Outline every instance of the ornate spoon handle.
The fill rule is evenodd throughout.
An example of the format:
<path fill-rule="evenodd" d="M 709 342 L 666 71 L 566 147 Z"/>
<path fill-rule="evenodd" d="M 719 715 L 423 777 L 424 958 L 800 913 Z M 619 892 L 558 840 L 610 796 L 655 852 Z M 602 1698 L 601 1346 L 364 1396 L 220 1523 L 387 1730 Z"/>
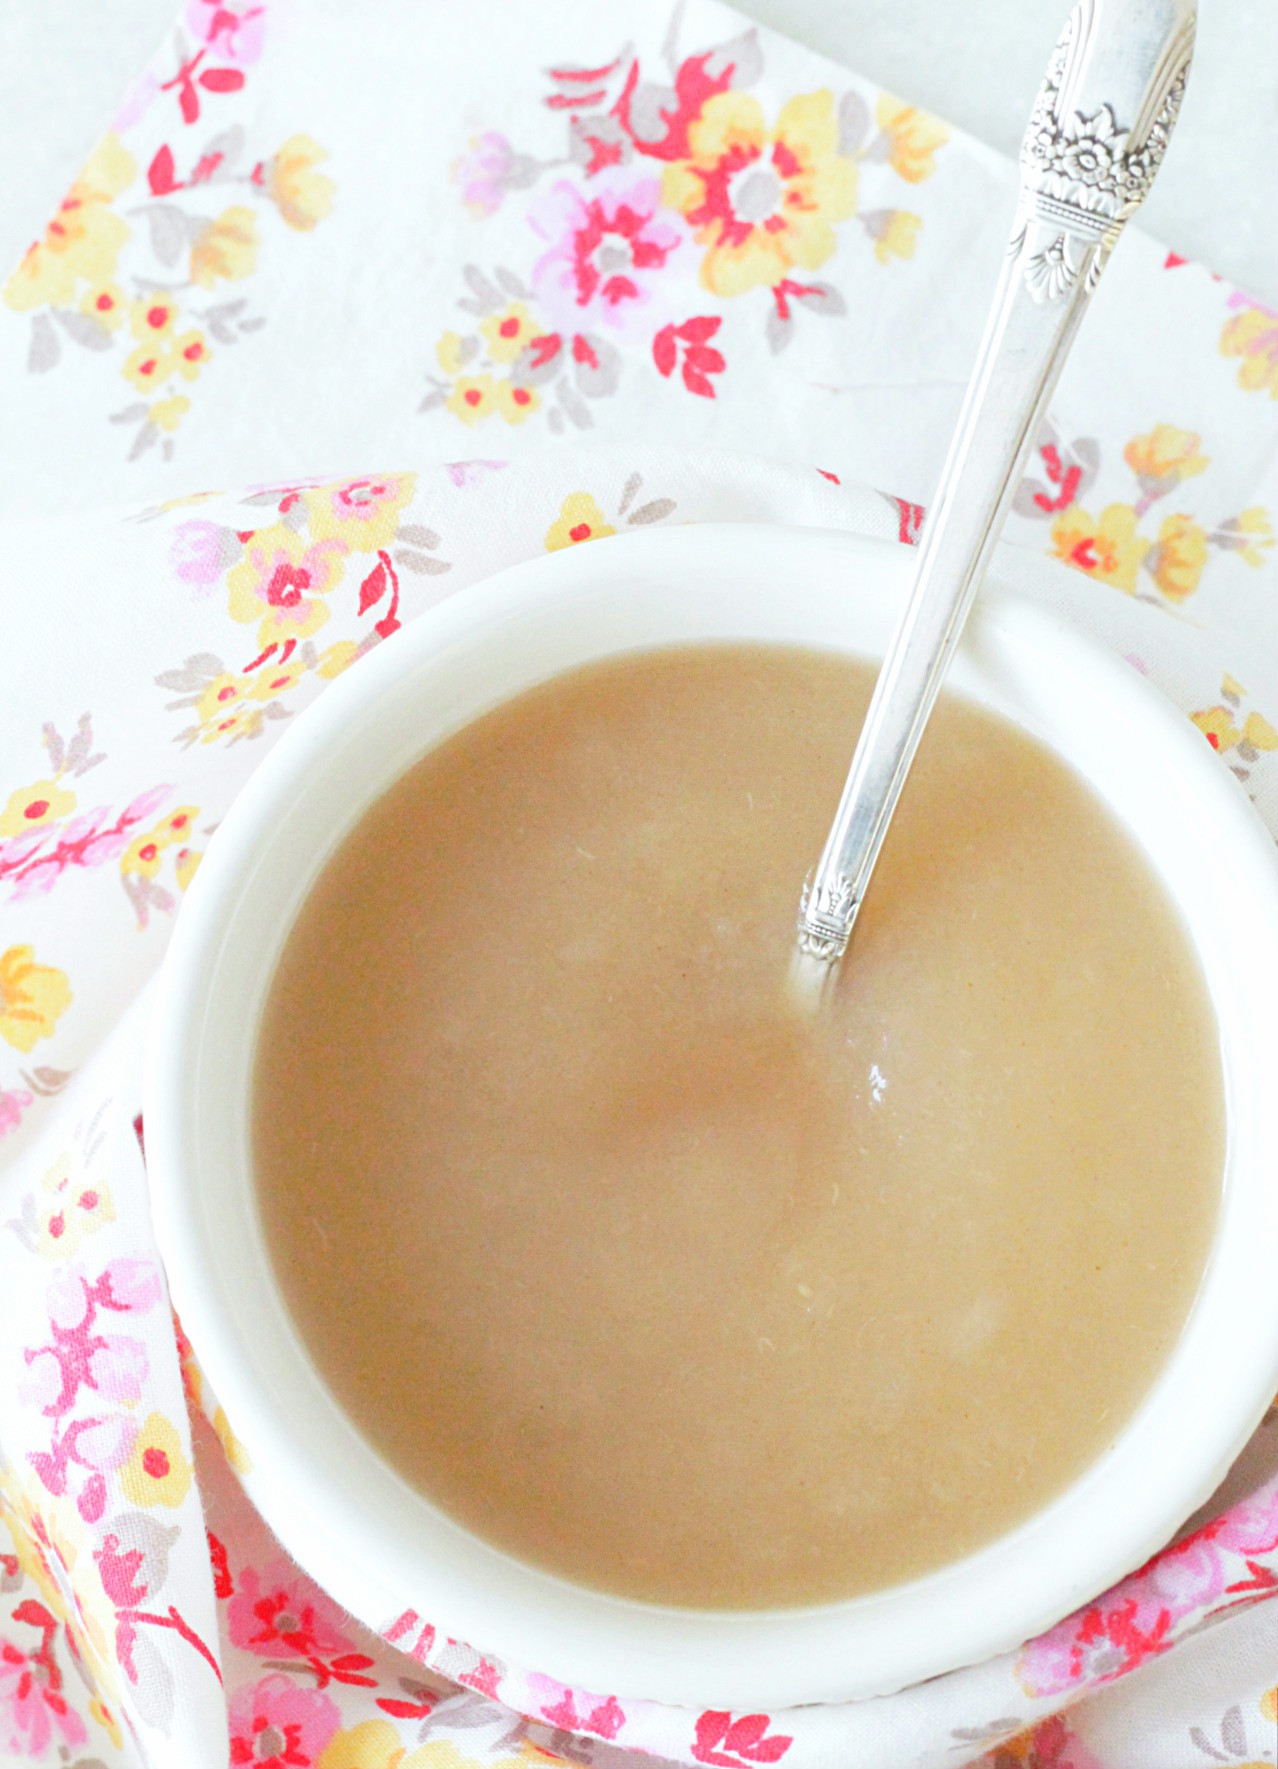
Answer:
<path fill-rule="evenodd" d="M 835 974 L 915 752 L 1092 290 L 1125 223 L 1144 199 L 1163 156 L 1179 107 L 1193 46 L 1195 0 L 1079 0 L 1056 46 L 1021 149 L 1019 199 L 1008 252 L 951 447 L 923 531 L 913 587 L 885 658 L 830 836 L 804 894 L 798 924 L 799 974 L 818 986 Z"/>

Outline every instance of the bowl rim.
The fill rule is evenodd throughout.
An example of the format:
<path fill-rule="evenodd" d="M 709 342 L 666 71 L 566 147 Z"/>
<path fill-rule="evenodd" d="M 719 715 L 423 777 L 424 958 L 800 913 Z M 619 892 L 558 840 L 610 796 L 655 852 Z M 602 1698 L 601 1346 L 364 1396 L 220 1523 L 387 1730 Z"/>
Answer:
<path fill-rule="evenodd" d="M 1278 996 L 1278 854 L 1253 805 L 1184 717 L 1130 667 L 1060 616 L 991 581 L 974 610 L 953 675 L 959 691 L 1038 692 L 1022 722 L 1031 728 L 1065 681 L 1083 713 L 1146 741 L 1124 760 L 1171 817 L 1173 799 L 1199 820 L 1165 836 L 1194 865 L 1231 880 L 1229 926 L 1189 928 L 1201 958 L 1208 937 L 1246 951 L 1248 962 L 1209 980 L 1239 1022 L 1221 1020 L 1229 1120 L 1225 1194 L 1207 1272 L 1177 1350 L 1114 1444 L 1046 1508 L 987 1547 L 911 1582 L 840 1603 L 756 1614 L 673 1610 L 587 1591 L 490 1547 L 418 1495 L 362 1439 L 323 1387 L 277 1293 L 261 1294 L 262 1264 L 251 1270 L 256 1223 L 226 1210 L 226 1172 L 245 1160 L 244 1098 L 231 1113 L 218 1079 L 247 1073 L 249 1038 L 232 1053 L 254 985 L 233 978 L 245 942 L 282 945 L 292 913 L 264 932 L 251 915 L 303 810 L 315 820 L 359 732 L 391 717 L 386 708 L 434 674 L 437 692 L 500 653 L 533 646 L 571 614 L 585 643 L 588 612 L 641 629 L 702 599 L 724 618 L 744 582 L 793 622 L 795 602 L 823 603 L 831 643 L 854 623 L 888 625 L 911 576 L 911 554 L 893 543 L 833 531 L 730 524 L 650 530 L 605 548 L 580 548 L 520 563 L 436 605 L 330 686 L 286 732 L 237 796 L 194 879 L 166 957 L 148 1041 L 144 1106 L 152 1211 L 175 1303 L 203 1370 L 255 1465 L 246 1485 L 283 1544 L 350 1611 L 379 1632 L 420 1610 L 458 1639 L 571 1686 L 694 1707 L 771 1708 L 881 1694 L 1018 1646 L 1144 1562 L 1214 1490 L 1278 1387 L 1278 1288 L 1255 1283 L 1278 1258 L 1278 1198 L 1263 1195 L 1261 1150 L 1278 1148 L 1278 1106 L 1247 1068 L 1246 1034 L 1265 1022 L 1263 992 Z M 291 875 L 295 907 L 332 849 L 390 778 L 486 705 L 382 761 L 360 804 Z M 821 587 L 822 574 L 860 580 L 854 593 Z M 1195 1431 L 1182 1429 L 1192 1394 Z M 1208 1369 L 1208 1331 L 1218 1360 Z"/>

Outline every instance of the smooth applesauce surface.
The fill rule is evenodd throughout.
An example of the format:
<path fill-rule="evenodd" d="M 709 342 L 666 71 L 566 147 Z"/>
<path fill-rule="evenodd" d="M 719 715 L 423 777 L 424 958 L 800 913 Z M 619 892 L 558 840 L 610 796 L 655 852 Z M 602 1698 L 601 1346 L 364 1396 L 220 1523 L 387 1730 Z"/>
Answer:
<path fill-rule="evenodd" d="M 522 1559 L 608 1592 L 683 1605 L 758 1609 L 836 1599 L 909 1578 L 982 1545 L 1042 1507 L 1113 1441 L 1173 1349 L 1205 1265 L 1222 1177 L 1224 1130 L 1217 1029 L 1205 986 L 1178 919 L 1140 853 L 1078 777 L 1013 726 L 951 696 L 936 709 L 830 1006 L 806 1022 L 787 1005 L 784 985 L 800 888 L 823 843 L 874 679 L 871 666 L 835 655 L 774 646 L 708 645 L 651 652 L 566 674 L 479 719 L 415 766 L 364 817 L 323 872 L 289 936 L 258 1037 L 253 1136 L 260 1206 L 271 1255 L 299 1331 L 329 1387 L 384 1459 L 455 1518 Z"/>

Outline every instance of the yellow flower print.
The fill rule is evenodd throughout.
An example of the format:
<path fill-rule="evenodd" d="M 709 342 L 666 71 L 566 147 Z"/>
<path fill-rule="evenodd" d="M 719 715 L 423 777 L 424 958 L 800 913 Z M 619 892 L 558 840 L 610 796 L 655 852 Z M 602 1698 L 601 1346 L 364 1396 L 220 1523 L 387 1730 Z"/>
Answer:
<path fill-rule="evenodd" d="M 1211 746 L 1219 752 L 1224 753 L 1238 744 L 1242 738 L 1230 708 L 1223 706 L 1216 706 L 1209 709 L 1191 714 L 1191 721 L 1203 732 Z"/>
<path fill-rule="evenodd" d="M 495 363 L 506 364 L 514 361 L 539 330 L 530 317 L 527 307 L 523 303 L 512 302 L 503 309 L 480 320 L 479 330 L 486 343 L 490 359 Z"/>
<path fill-rule="evenodd" d="M 1205 531 L 1187 515 L 1178 514 L 1167 517 L 1160 528 L 1158 540 L 1146 555 L 1144 564 L 1160 591 L 1172 600 L 1182 601 L 1197 589 L 1207 558 L 1207 537 Z"/>
<path fill-rule="evenodd" d="M 190 400 L 180 394 L 158 401 L 150 407 L 150 420 L 161 430 L 167 433 L 175 431 L 186 413 L 190 408 Z"/>
<path fill-rule="evenodd" d="M 76 797 L 74 793 L 60 786 L 56 778 L 43 778 L 11 793 L 0 817 L 0 837 L 18 835 L 43 826 L 69 815 L 75 809 Z"/>
<path fill-rule="evenodd" d="M 371 1719 L 338 1731 L 329 1742 L 316 1761 L 315 1769 L 399 1769 L 404 1755 L 404 1744 L 398 1729 L 385 1720 Z"/>
<path fill-rule="evenodd" d="M 250 678 L 225 672 L 211 681 L 196 705 L 196 717 L 202 725 L 225 717 L 248 692 Z"/>
<path fill-rule="evenodd" d="M 182 805 L 155 824 L 151 830 L 136 838 L 120 859 L 121 875 L 154 878 L 162 869 L 165 851 L 177 844 L 187 842 L 199 811 L 196 805 Z M 175 873 L 180 890 L 187 888 L 202 855 L 185 845 L 180 848 L 176 858 Z M 235 683 L 237 692 L 230 702 L 213 700 L 210 717 L 214 719 L 224 705 L 233 704 L 239 696 L 239 678 L 221 677 L 214 686 Z"/>
<path fill-rule="evenodd" d="M 454 1740 L 437 1738 L 409 1752 L 395 1765 L 395 1769 L 481 1769 L 481 1759 L 463 1752 Z M 483 1761 L 482 1769 L 522 1769 L 530 1761 L 538 1762 L 548 1769 L 565 1764 L 565 1759 L 555 1753 L 543 1751 L 534 1745 L 531 1750 Z"/>
<path fill-rule="evenodd" d="M 1257 305 L 1248 305 L 1225 324 L 1220 341 L 1221 355 L 1242 358 L 1238 373 L 1238 385 L 1246 391 L 1269 391 L 1271 397 L 1278 399 L 1278 313 Z"/>
<path fill-rule="evenodd" d="M 199 808 L 193 805 L 183 805 L 155 824 L 153 828 L 137 836 L 120 858 L 120 872 L 126 883 L 131 877 L 146 880 L 157 878 L 164 866 L 165 851 L 177 843 L 187 840 Z M 224 690 L 229 681 L 234 692 L 229 700 L 219 700 L 215 694 L 207 709 L 207 723 L 215 720 L 224 706 L 233 704 L 242 691 L 236 678 L 221 677 L 213 684 L 214 688 Z M 180 888 L 185 889 L 189 879 L 183 880 L 183 859 L 190 851 L 183 846 L 175 868 Z M 194 865 L 189 871 L 193 877 Z"/>
<path fill-rule="evenodd" d="M 616 531 L 606 520 L 596 500 L 587 492 L 575 492 L 564 498 L 559 516 L 546 532 L 545 545 L 547 551 L 559 550 L 595 539 L 614 535 Z"/>
<path fill-rule="evenodd" d="M 1243 511 L 1236 517 L 1223 523 L 1215 538 L 1232 551 L 1236 551 L 1243 562 L 1254 568 L 1264 565 L 1266 552 L 1274 547 L 1274 533 L 1266 511 L 1257 505 Z"/>
<path fill-rule="evenodd" d="M 372 552 L 389 545 L 395 539 L 401 512 L 414 496 L 416 478 L 411 474 L 377 476 L 340 482 L 306 491 L 305 500 L 311 534 L 316 540 L 339 543 L 343 548 Z"/>
<path fill-rule="evenodd" d="M 0 1036 L 12 1047 L 25 1054 L 30 1053 L 36 1043 L 53 1035 L 58 1021 L 74 999 L 66 974 L 55 967 L 36 963 L 31 945 L 13 945 L 0 954 Z"/>
<path fill-rule="evenodd" d="M 1193 723 L 1202 731 L 1213 748 L 1222 754 L 1242 744 L 1254 751 L 1278 751 L 1278 731 L 1260 713 L 1250 712 L 1240 728 L 1236 722 L 1233 709 L 1224 705 L 1219 705 L 1190 715 Z M 1226 677 L 1224 686 L 1227 693 L 1231 691 L 1231 678 Z M 1236 698 L 1242 694 L 1238 689 Z"/>
<path fill-rule="evenodd" d="M 1161 484 L 1168 482 L 1173 485 L 1188 477 L 1202 473 L 1209 464 L 1208 458 L 1200 452 L 1200 436 L 1167 424 L 1159 423 L 1150 433 L 1133 438 L 1123 451 L 1123 458 L 1131 469 L 1140 479 Z"/>
<path fill-rule="evenodd" d="M 79 302 L 80 310 L 95 319 L 110 331 L 115 331 L 123 323 L 129 304 L 119 287 L 109 282 L 89 288 Z"/>
<path fill-rule="evenodd" d="M 876 108 L 876 123 L 889 142 L 889 162 L 900 177 L 909 183 L 919 183 L 933 173 L 935 153 L 949 140 L 949 130 L 936 118 L 885 94 L 879 98 Z"/>
<path fill-rule="evenodd" d="M 21 1571 L 36 1586 L 45 1605 L 65 1630 L 78 1662 L 99 1694 L 115 1695 L 119 1665 L 114 1650 L 116 1614 L 89 1559 L 84 1525 L 69 1499 L 55 1499 L 45 1491 L 23 1485 L 12 1468 L 0 1467 L 0 1518 L 6 1524 Z"/>
<path fill-rule="evenodd" d="M 315 667 L 318 674 L 326 679 L 335 678 L 354 662 L 358 653 L 358 648 L 354 641 L 347 640 L 337 642 L 320 654 Z"/>
<path fill-rule="evenodd" d="M 507 424 L 516 425 L 523 423 L 537 408 L 540 402 L 536 393 L 532 388 L 516 384 L 511 381 L 498 382 L 496 393 L 497 409 Z"/>
<path fill-rule="evenodd" d="M 450 377 L 458 374 L 465 365 L 466 358 L 463 348 L 463 339 L 459 333 L 450 330 L 442 335 L 436 346 L 436 357 L 441 370 Z"/>
<path fill-rule="evenodd" d="M 130 327 L 134 337 L 143 343 L 158 347 L 161 341 L 166 341 L 172 332 L 179 313 L 176 303 L 162 296 L 154 296 L 149 299 L 132 302 L 130 309 Z"/>
<path fill-rule="evenodd" d="M 122 372 L 140 392 L 146 393 L 162 384 L 173 370 L 174 365 L 168 353 L 148 343 L 139 346 L 123 364 Z"/>
<path fill-rule="evenodd" d="M 305 663 L 291 662 L 280 666 L 266 665 L 254 672 L 248 679 L 250 683 L 248 690 L 249 698 L 260 701 L 268 701 L 292 688 L 308 671 Z"/>
<path fill-rule="evenodd" d="M 200 727 L 200 743 L 206 745 L 223 740 L 232 741 L 241 738 L 252 738 L 259 734 L 263 726 L 263 715 L 260 709 L 249 705 L 234 708 L 224 716 Z"/>
<path fill-rule="evenodd" d="M 47 306 L 66 307 L 74 303 L 81 281 L 104 285 L 113 279 L 120 250 L 130 235 L 128 226 L 109 206 L 136 177 L 136 163 L 113 133 L 99 143 L 39 241 L 31 246 L 3 288 L 3 300 L 12 310 L 28 312 Z"/>
<path fill-rule="evenodd" d="M 120 869 L 122 874 L 151 878 L 158 874 L 162 861 L 162 847 L 150 833 L 135 839 L 121 856 Z"/>
<path fill-rule="evenodd" d="M 252 1461 L 247 1451 L 232 1429 L 223 1408 L 219 1406 L 216 1410 L 212 1422 L 214 1431 L 220 1443 L 229 1465 L 237 1473 L 244 1475 L 252 1471 Z"/>
<path fill-rule="evenodd" d="M 1248 716 L 1244 724 L 1242 738 L 1243 742 L 1258 750 L 1267 751 L 1278 750 L 1278 731 L 1261 715 L 1253 711 Z"/>
<path fill-rule="evenodd" d="M 857 170 L 853 161 L 838 154 L 838 124 L 833 94 L 827 90 L 796 96 L 781 109 L 775 129 L 769 133 L 760 103 L 749 94 L 730 90 L 712 95 L 688 130 L 689 158 L 668 165 L 663 173 L 662 202 L 685 215 L 699 243 L 707 247 L 699 279 L 708 291 L 726 299 L 756 287 L 779 285 L 792 269 L 815 270 L 833 254 L 837 243 L 835 226 L 856 213 Z"/>
<path fill-rule="evenodd" d="M 209 360 L 210 354 L 206 340 L 198 330 L 193 329 L 174 338 L 169 353 L 173 370 L 189 381 L 195 379 L 203 365 Z"/>
<path fill-rule="evenodd" d="M 149 1507 L 160 1505 L 175 1507 L 181 1504 L 190 1488 L 192 1476 L 191 1465 L 184 1454 L 177 1430 L 162 1413 L 151 1412 L 139 1432 L 129 1458 L 120 1471 L 121 1486 L 127 1497 L 140 1506 Z"/>
<path fill-rule="evenodd" d="M 893 256 L 908 260 L 914 255 L 921 218 L 907 211 L 894 210 L 883 213 L 882 220 L 868 226 L 875 241 L 875 256 L 881 264 L 888 264 Z M 866 216 L 867 225 L 871 219 Z"/>
<path fill-rule="evenodd" d="M 122 1734 L 120 1726 L 112 1712 L 99 1697 L 95 1696 L 90 1700 L 89 1709 L 91 1717 L 108 1735 L 117 1751 L 122 1748 Z"/>
<path fill-rule="evenodd" d="M 228 208 L 205 227 L 192 246 L 190 264 L 191 280 L 206 289 L 212 288 L 218 280 L 236 281 L 247 277 L 255 269 L 257 253 L 256 216 L 250 208 L 238 205 Z"/>
<path fill-rule="evenodd" d="M 329 617 L 323 599 L 341 579 L 347 549 L 343 541 L 331 535 L 310 542 L 280 522 L 255 534 L 246 545 L 244 556 L 226 577 L 231 618 L 245 623 L 260 619 L 263 647 L 273 641 L 311 636 Z"/>
<path fill-rule="evenodd" d="M 184 847 L 178 850 L 175 867 L 175 875 L 180 890 L 184 892 L 188 889 L 203 858 L 201 851 Z"/>
<path fill-rule="evenodd" d="M 1150 543 L 1137 533 L 1137 515 L 1131 506 L 1116 503 L 1105 507 L 1097 521 L 1078 505 L 1072 505 L 1055 520 L 1051 532 L 1054 555 L 1072 567 L 1131 594 L 1135 591 L 1138 571 Z"/>
<path fill-rule="evenodd" d="M 136 176 L 136 163 L 115 132 L 108 132 L 94 148 L 73 188 L 85 202 L 109 202 L 124 192 Z"/>
<path fill-rule="evenodd" d="M 448 410 L 468 424 L 473 425 L 492 414 L 496 407 L 496 385 L 491 375 L 481 374 L 457 379 L 449 396 L 445 403 Z"/>
<path fill-rule="evenodd" d="M 331 212 L 335 191 L 334 181 L 313 168 L 329 156 L 311 137 L 299 133 L 286 141 L 265 168 L 265 187 L 269 196 L 274 200 L 285 223 L 296 230 L 308 231 Z"/>
<path fill-rule="evenodd" d="M 1278 1684 L 1262 1696 L 1260 1704 L 1261 1717 L 1271 1722 L 1278 1722 Z"/>
<path fill-rule="evenodd" d="M 38 1249 L 43 1257 L 55 1259 L 69 1258 L 77 1252 L 87 1236 L 116 1217 L 109 1187 L 73 1172 L 70 1154 L 66 1152 L 44 1173 L 41 1188 L 52 1196 L 40 1211 L 37 1236 Z"/>
<path fill-rule="evenodd" d="M 199 807 L 192 805 L 184 805 L 179 807 L 156 825 L 153 836 L 165 846 L 172 843 L 187 838 L 195 819 L 199 814 Z"/>

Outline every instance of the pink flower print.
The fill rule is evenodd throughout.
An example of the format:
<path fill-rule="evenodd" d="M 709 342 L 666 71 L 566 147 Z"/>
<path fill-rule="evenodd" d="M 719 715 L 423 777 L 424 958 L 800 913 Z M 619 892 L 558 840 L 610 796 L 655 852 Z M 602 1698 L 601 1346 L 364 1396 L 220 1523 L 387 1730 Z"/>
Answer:
<path fill-rule="evenodd" d="M 129 1404 L 140 1396 L 149 1365 L 144 1344 L 134 1338 L 104 1331 L 112 1314 L 146 1311 L 159 1296 L 159 1279 L 150 1261 L 128 1258 L 111 1261 L 92 1284 L 76 1267 L 59 1273 L 45 1292 L 51 1337 L 48 1344 L 26 1348 L 24 1397 L 49 1417 L 60 1418 L 74 1406 L 82 1386 Z"/>
<path fill-rule="evenodd" d="M 290 528 L 278 524 L 251 537 L 241 560 L 227 574 L 229 615 L 238 622 L 260 622 L 259 639 L 263 646 L 285 639 L 310 637 L 330 616 L 323 599 L 342 577 L 347 545 L 331 535 L 309 544 Z"/>
<path fill-rule="evenodd" d="M 1278 1551 L 1278 1477 L 1257 1490 L 1253 1495 L 1234 1506 L 1207 1528 L 1213 1531 L 1221 1545 L 1249 1559 Z"/>
<path fill-rule="evenodd" d="M 106 1335 L 89 1360 L 90 1378 L 95 1389 L 106 1398 L 124 1405 L 134 1405 L 139 1399 L 150 1366 L 144 1342 L 126 1336 Z"/>
<path fill-rule="evenodd" d="M 240 544 L 233 532 L 205 519 L 195 518 L 183 522 L 174 530 L 169 549 L 169 559 L 176 576 L 199 593 L 208 591 L 226 569 L 239 557 Z"/>
<path fill-rule="evenodd" d="M 59 1271 L 46 1290 L 46 1305 L 51 1323 L 56 1331 L 72 1332 L 83 1324 L 93 1308 L 92 1288 L 78 1267 L 66 1267 Z"/>
<path fill-rule="evenodd" d="M 49 1457 L 40 1452 L 31 1455 L 32 1464 L 50 1492 L 72 1491 L 79 1514 L 88 1522 L 95 1523 L 103 1516 L 108 1494 L 106 1474 L 126 1463 L 131 1455 L 137 1435 L 137 1426 L 128 1416 L 122 1414 L 100 1419 L 92 1418 L 73 1423 L 60 1439 L 55 1433 Z"/>
<path fill-rule="evenodd" d="M 131 1419 L 119 1415 L 101 1420 L 90 1420 L 75 1428 L 75 1449 L 77 1461 L 101 1474 L 119 1467 L 129 1460 L 137 1434 L 137 1427 Z"/>
<path fill-rule="evenodd" d="M 588 199 L 567 181 L 559 181 L 530 212 L 531 225 L 551 246 L 534 268 L 534 283 L 539 303 L 562 333 L 583 333 L 600 324 L 624 335 L 652 324 L 656 296 L 667 263 L 683 242 L 681 233 L 659 217 L 660 185 L 654 178 L 635 182 L 593 185 Z"/>
<path fill-rule="evenodd" d="M 164 1289 L 158 1266 L 151 1259 L 139 1257 L 119 1257 L 108 1262 L 97 1282 L 96 1291 L 103 1306 L 118 1312 L 145 1313 L 163 1299 Z"/>
<path fill-rule="evenodd" d="M 139 77 L 129 89 L 111 124 L 114 133 L 121 133 L 130 128 L 146 113 L 161 89 L 160 82 L 155 72 L 147 72 Z"/>
<path fill-rule="evenodd" d="M 236 1646 L 264 1657 L 276 1656 L 285 1651 L 299 1657 L 330 1657 L 350 1651 L 352 1643 L 343 1631 L 341 1612 L 290 1562 L 280 1559 L 260 1573 L 251 1567 L 240 1572 L 237 1589 L 228 1606 L 227 1625 L 231 1641 Z"/>
<path fill-rule="evenodd" d="M 240 68 L 254 64 L 262 55 L 265 33 L 265 7 L 261 5 L 226 5 L 223 0 L 189 0 L 183 20 L 193 36 L 220 60 Z"/>
<path fill-rule="evenodd" d="M 506 469 L 510 464 L 508 460 L 476 458 L 446 463 L 445 469 L 453 486 L 462 489 L 480 484 L 488 475 Z"/>
<path fill-rule="evenodd" d="M 17 1129 L 24 1113 L 33 1103 L 33 1094 L 23 1089 L 0 1090 L 0 1139 Z"/>
<path fill-rule="evenodd" d="M 310 490 L 304 494 L 313 534 L 355 550 L 373 552 L 390 545 L 395 538 L 402 509 L 412 498 L 416 483 L 414 475 L 387 475 L 357 479 Z"/>
<path fill-rule="evenodd" d="M 95 1352 L 105 1347 L 105 1338 L 92 1332 L 93 1314 L 87 1312 L 82 1320 L 69 1330 L 52 1323 L 52 1342 L 46 1346 L 24 1348 L 24 1360 L 34 1388 L 51 1396 L 40 1409 L 47 1416 L 60 1417 L 74 1406 L 82 1385 L 92 1387 L 91 1360 Z M 50 1359 L 56 1367 L 57 1379 L 48 1367 Z"/>
<path fill-rule="evenodd" d="M 1173 1617 L 1169 1607 L 1145 1609 L 1136 1597 L 1125 1596 L 1122 1584 L 1091 1607 L 1072 1616 L 1027 1646 L 1018 1669 L 1025 1686 L 1036 1698 L 1099 1685 L 1130 1672 L 1165 1651 L 1172 1641 Z"/>
<path fill-rule="evenodd" d="M 460 187 L 463 201 L 473 217 L 482 219 L 496 212 L 501 205 L 509 185 L 508 175 L 516 158 L 510 142 L 500 132 L 486 131 L 470 139 L 467 151 L 454 162 L 451 174 L 453 181 Z"/>
<path fill-rule="evenodd" d="M 136 1429 L 130 1421 L 122 1416 L 115 1420 L 83 1419 L 69 1425 L 61 1432 L 55 1423 L 48 1451 L 30 1451 L 28 1460 L 47 1492 L 56 1498 L 71 1494 L 81 1517 L 92 1523 L 101 1517 L 106 1504 L 107 1488 L 103 1470 L 93 1467 L 81 1450 L 82 1441 L 97 1444 L 100 1453 L 114 1455 L 136 1437 Z"/>
<path fill-rule="evenodd" d="M 341 1712 L 333 1701 L 317 1691 L 301 1687 L 281 1673 L 274 1673 L 236 1695 L 229 1708 L 230 1764 L 236 1769 L 251 1765 L 255 1769 L 311 1769 L 341 1724 Z"/>
<path fill-rule="evenodd" d="M 398 501 L 399 482 L 363 479 L 350 482 L 334 489 L 329 496 L 335 520 L 351 519 L 361 522 L 374 520 L 379 517 L 384 506 Z"/>
<path fill-rule="evenodd" d="M 19 1399 L 24 1406 L 51 1414 L 56 1413 L 56 1403 L 63 1388 L 61 1366 L 57 1357 L 50 1349 L 27 1351 L 28 1366 L 24 1375 L 19 1379 L 18 1392 Z"/>
<path fill-rule="evenodd" d="M 1220 1547 L 1199 1532 L 1160 1554 L 1148 1566 L 1138 1588 L 1138 1612 L 1146 1622 L 1165 1606 L 1175 1620 L 1212 1603 L 1224 1591 L 1228 1575 Z"/>
<path fill-rule="evenodd" d="M 541 1717 L 558 1727 L 574 1731 L 588 1731 L 606 1740 L 613 1740 L 626 1720 L 625 1711 L 614 1697 L 598 1698 L 580 1690 L 576 1691 L 542 1674 L 534 1673 L 529 1676 L 528 1683 L 538 1702 Z"/>
<path fill-rule="evenodd" d="M 43 1756 L 56 1732 L 67 1746 L 80 1746 L 88 1736 L 83 1721 L 69 1706 L 60 1690 L 61 1677 L 49 1651 L 47 1633 L 44 1649 L 27 1655 L 7 1639 L 0 1639 L 0 1747 L 31 1762 Z"/>

